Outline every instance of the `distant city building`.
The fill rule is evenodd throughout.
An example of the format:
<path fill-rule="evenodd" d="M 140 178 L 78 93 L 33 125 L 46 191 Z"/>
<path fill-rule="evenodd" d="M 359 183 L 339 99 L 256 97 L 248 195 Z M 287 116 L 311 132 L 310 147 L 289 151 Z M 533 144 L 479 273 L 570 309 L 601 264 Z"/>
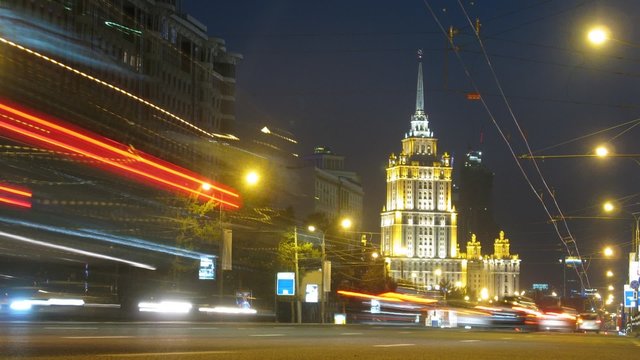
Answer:
<path fill-rule="evenodd" d="M 519 290 L 519 279 L 520 261 L 517 255 L 510 255 L 509 240 L 504 238 L 503 231 L 495 241 L 493 254 L 489 256 L 482 255 L 481 246 L 473 234 L 466 253 L 460 253 L 457 235 L 458 215 L 452 200 L 452 157 L 445 151 L 441 156 L 437 147 L 437 139 L 429 128 L 428 117 L 424 110 L 423 70 L 419 52 L 416 108 L 410 122 L 410 130 L 402 141 L 402 150 L 399 155 L 391 154 L 386 171 L 386 202 L 381 215 L 381 252 L 385 257 L 388 275 L 403 285 L 411 285 L 420 290 L 439 289 L 441 285 L 465 287 L 484 297 L 512 295 Z M 492 174 L 489 173 L 488 181 L 482 184 L 483 197 L 478 200 L 472 199 L 467 202 L 476 207 L 489 202 Z M 478 152 L 468 154 L 465 167 L 480 168 L 482 155 Z"/>
<path fill-rule="evenodd" d="M 482 151 L 476 150 L 472 150 L 467 153 L 463 165 L 460 169 L 460 178 L 459 187 L 455 204 L 459 214 L 458 229 L 458 237 L 463 241 L 468 241 L 472 233 L 483 239 L 489 238 L 498 232 L 498 228 L 492 214 L 492 190 L 494 174 L 482 164 L 483 155 Z"/>
<path fill-rule="evenodd" d="M 313 154 L 305 157 L 306 161 L 313 165 L 314 173 L 314 182 L 313 186 L 314 192 L 314 204 L 312 212 L 317 213 L 324 213 L 330 219 L 349 218 L 357 230 L 362 223 L 363 209 L 363 200 L 364 192 L 361 183 L 360 177 L 354 172 L 345 169 L 345 157 L 332 152 L 328 147 L 316 147 Z"/>
<path fill-rule="evenodd" d="M 466 282 L 466 265 L 458 255 L 457 228 L 457 214 L 452 202 L 452 173 L 451 158 L 448 153 L 438 154 L 437 141 L 429 127 L 428 117 L 424 109 L 423 73 L 421 59 L 419 54 L 416 108 L 410 122 L 410 129 L 402 141 L 402 150 L 399 155 L 391 154 L 386 172 L 386 202 L 381 215 L 381 251 L 387 258 L 390 276 L 395 279 L 406 281 L 423 286 L 437 286 L 440 282 L 461 283 Z"/>
<path fill-rule="evenodd" d="M 241 56 L 227 51 L 224 40 L 207 36 L 207 27 L 191 16 L 180 12 L 178 0 L 84 1 L 0 1 L 4 20 L 13 29 L 5 36 L 15 42 L 132 94 L 154 106 L 147 106 L 120 91 L 116 91 L 34 56 L 26 56 L 9 47 L 2 47 L 7 56 L 21 57 L 23 67 L 30 67 L 20 79 L 7 79 L 21 83 L 2 87 L 13 91 L 2 95 L 25 104 L 36 103 L 38 110 L 74 123 L 114 140 L 132 145 L 136 148 L 222 181 L 214 152 L 205 145 L 210 140 L 228 141 L 227 134 L 231 133 L 235 120 L 235 67 Z M 20 69 L 5 66 L 2 71 L 20 73 Z M 38 78 L 46 73 L 46 81 Z"/>
<path fill-rule="evenodd" d="M 474 290 L 479 298 L 492 298 L 496 296 L 512 295 L 520 291 L 519 281 L 520 265 L 521 261 L 518 256 L 510 254 L 510 244 L 509 239 L 505 238 L 505 233 L 500 230 L 499 237 L 494 240 L 494 250 L 492 255 L 482 255 L 481 244 L 477 240 L 475 234 L 472 234 L 471 239 L 467 244 L 467 253 L 460 256 L 467 258 L 467 285 L 468 289 Z"/>

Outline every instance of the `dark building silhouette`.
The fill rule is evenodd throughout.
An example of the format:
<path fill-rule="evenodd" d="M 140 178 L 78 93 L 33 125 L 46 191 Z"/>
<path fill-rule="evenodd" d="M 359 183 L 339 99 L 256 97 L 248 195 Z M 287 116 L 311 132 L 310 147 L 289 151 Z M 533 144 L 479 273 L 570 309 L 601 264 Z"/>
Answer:
<path fill-rule="evenodd" d="M 471 239 L 471 234 L 475 234 L 479 239 L 490 239 L 497 233 L 499 229 L 493 217 L 492 210 L 492 198 L 493 180 L 494 174 L 482 164 L 482 151 L 472 150 L 467 153 L 462 167 L 460 171 L 460 184 L 458 193 L 457 208 L 459 213 L 458 228 L 458 237 L 462 243 Z"/>

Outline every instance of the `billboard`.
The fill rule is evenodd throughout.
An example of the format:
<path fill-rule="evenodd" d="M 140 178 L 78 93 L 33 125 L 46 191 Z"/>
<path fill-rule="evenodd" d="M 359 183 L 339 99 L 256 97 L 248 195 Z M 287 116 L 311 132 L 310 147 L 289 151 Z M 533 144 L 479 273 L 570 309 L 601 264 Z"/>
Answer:
<path fill-rule="evenodd" d="M 305 298 L 305 302 L 310 303 L 317 303 L 319 298 L 319 285 L 317 284 L 307 284 L 306 287 Z"/>
<path fill-rule="evenodd" d="M 201 256 L 200 260 L 199 273 L 199 280 L 215 280 L 215 260 L 213 256 Z"/>

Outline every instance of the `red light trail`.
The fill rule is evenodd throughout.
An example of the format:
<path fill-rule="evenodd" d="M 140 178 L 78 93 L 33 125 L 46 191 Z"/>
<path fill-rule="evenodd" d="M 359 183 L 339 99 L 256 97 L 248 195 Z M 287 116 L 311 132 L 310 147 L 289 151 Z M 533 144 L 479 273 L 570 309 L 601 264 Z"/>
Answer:
<path fill-rule="evenodd" d="M 143 152 L 135 150 L 131 147 L 83 130 L 74 128 L 59 121 L 54 122 L 16 108 L 0 101 L 0 128 L 8 132 L 7 136 L 31 144 L 54 150 L 64 150 L 96 160 L 105 165 L 106 169 L 123 173 L 133 177 L 139 181 L 150 182 L 162 188 L 175 190 L 196 196 L 201 199 L 215 201 L 230 209 L 236 209 L 240 207 L 240 195 L 233 190 L 212 182 L 175 165 L 152 156 Z M 211 194 L 206 192 L 204 188 L 210 188 Z"/>
<path fill-rule="evenodd" d="M 15 187 L 15 186 L 0 183 L 0 203 L 18 206 L 27 208 L 31 208 L 31 204 L 30 199 L 32 197 L 32 193 L 29 190 Z"/>

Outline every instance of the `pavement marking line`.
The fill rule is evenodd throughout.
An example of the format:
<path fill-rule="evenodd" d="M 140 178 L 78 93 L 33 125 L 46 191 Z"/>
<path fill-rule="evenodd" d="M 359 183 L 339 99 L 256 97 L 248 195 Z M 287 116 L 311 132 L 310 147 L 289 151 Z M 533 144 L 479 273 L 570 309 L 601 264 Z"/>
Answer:
<path fill-rule="evenodd" d="M 358 332 L 347 332 L 345 333 L 340 333 L 340 335 L 344 335 L 348 336 L 353 335 L 361 335 L 364 333 Z"/>
<path fill-rule="evenodd" d="M 133 338 L 133 336 L 67 336 L 61 338 L 68 339 L 116 339 Z"/>
<path fill-rule="evenodd" d="M 373 347 L 400 347 L 411 346 L 415 346 L 415 344 L 401 343 L 399 344 L 393 344 L 377 345 L 373 345 Z"/>
<path fill-rule="evenodd" d="M 249 336 L 256 337 L 272 337 L 285 336 L 285 334 L 252 334 Z"/>
<path fill-rule="evenodd" d="M 58 327 L 45 327 L 42 329 L 51 330 L 96 330 L 99 328 L 97 327 L 65 327 L 62 326 Z"/>
<path fill-rule="evenodd" d="M 472 339 L 468 339 L 470 340 L 460 340 L 460 342 L 470 343 L 473 342 L 478 342 L 481 340 Z"/>
<path fill-rule="evenodd" d="M 134 353 L 112 354 L 98 354 L 92 356 L 99 357 L 137 357 L 160 356 L 173 356 L 196 355 L 221 354 L 227 354 L 236 353 L 233 351 L 196 351 L 192 352 L 175 352 L 153 353 Z"/>
<path fill-rule="evenodd" d="M 501 340 L 511 340 L 514 338 L 510 337 L 502 337 Z"/>

